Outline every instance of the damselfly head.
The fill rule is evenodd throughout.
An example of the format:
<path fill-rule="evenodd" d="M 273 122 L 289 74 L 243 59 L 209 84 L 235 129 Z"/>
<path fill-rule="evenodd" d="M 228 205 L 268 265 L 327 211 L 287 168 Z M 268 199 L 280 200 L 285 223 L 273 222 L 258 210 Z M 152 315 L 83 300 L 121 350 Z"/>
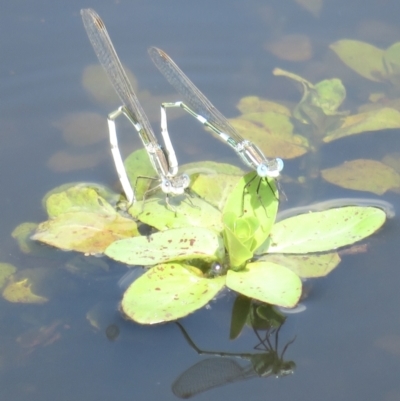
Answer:
<path fill-rule="evenodd" d="M 282 159 L 278 158 L 274 159 L 269 159 L 264 163 L 259 164 L 257 167 L 257 173 L 259 177 L 264 177 L 277 178 L 282 170 L 284 166 Z"/>

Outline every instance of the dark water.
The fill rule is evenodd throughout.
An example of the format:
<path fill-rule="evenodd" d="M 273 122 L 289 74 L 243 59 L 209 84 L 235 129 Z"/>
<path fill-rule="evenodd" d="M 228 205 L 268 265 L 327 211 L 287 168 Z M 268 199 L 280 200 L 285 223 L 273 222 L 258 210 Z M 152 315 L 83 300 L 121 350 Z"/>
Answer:
<path fill-rule="evenodd" d="M 99 127 L 99 136 L 104 139 L 89 146 L 79 146 L 66 142 L 62 135 L 61 122 L 77 113 L 97 113 L 101 118 L 120 104 L 116 101 L 108 106 L 95 101 L 81 84 L 84 68 L 97 61 L 85 33 L 79 13 L 81 8 L 93 7 L 105 21 L 121 60 L 135 72 L 141 91 L 148 90 L 155 96 L 166 96 L 172 91 L 147 57 L 146 49 L 153 44 L 167 51 L 226 116 L 236 116 L 235 105 L 243 95 L 257 95 L 280 100 L 298 100 L 298 93 L 287 82 L 272 76 L 271 71 L 276 66 L 293 71 L 314 81 L 333 76 L 341 77 L 347 86 L 349 107 L 358 105 L 360 88 L 365 82 L 339 64 L 332 64 L 327 45 L 344 37 L 367 41 L 384 48 L 400 39 L 398 24 L 400 5 L 394 1 L 326 1 L 317 19 L 294 2 L 264 1 L 138 1 L 129 2 L 81 1 L 59 2 L 5 2 L 0 16 L 1 82 L 0 124 L 1 230 L 0 261 L 13 263 L 20 269 L 54 269 L 43 284 L 51 300 L 43 306 L 11 304 L 1 299 L 0 360 L 0 395 L 3 400 L 176 400 L 170 386 L 183 371 L 201 360 L 185 341 L 176 324 L 142 327 L 122 320 L 116 310 L 122 292 L 117 283 L 126 269 L 109 263 L 109 272 L 97 272 L 80 278 L 62 269 L 71 256 L 52 249 L 46 256 L 33 258 L 22 254 L 9 234 L 20 222 L 45 220 L 40 198 L 51 188 L 70 181 L 95 181 L 114 186 L 116 178 L 105 134 L 105 123 Z M 259 378 L 226 385 L 198 395 L 197 399 L 263 400 L 267 399 L 320 400 L 400 400 L 400 340 L 398 248 L 399 220 L 396 216 L 377 234 L 369 239 L 368 253 L 344 257 L 340 267 L 326 278 L 314 282 L 303 313 L 290 316 L 281 333 L 281 345 L 297 336 L 285 355 L 298 365 L 294 375 L 281 379 Z M 249 329 L 235 342 L 228 341 L 233 294 L 229 294 L 212 304 L 212 308 L 191 315 L 182 322 L 197 344 L 205 349 L 249 353 L 258 341 Z M 174 139 L 181 163 L 207 158 L 237 162 L 230 150 L 205 133 L 189 118 L 174 122 Z M 322 158 L 328 166 L 337 164 L 357 154 L 379 159 L 387 152 L 399 149 L 398 131 L 342 141 L 325 149 Z M 305 34 L 311 39 L 313 57 L 303 61 L 284 61 L 264 50 L 265 42 L 287 34 Z M 312 200 L 364 195 L 321 184 Z M 95 160 L 80 169 L 78 163 L 52 164 L 55 152 L 65 152 L 82 160 Z M 145 101 L 146 109 L 157 127 L 159 101 Z M 297 189 L 288 185 L 285 190 L 290 198 L 285 207 L 298 206 Z M 111 323 L 119 327 L 119 336 L 113 341 L 107 338 L 106 329 Z M 98 329 L 91 326 L 86 316 L 89 310 L 96 310 Z M 133 148 L 141 145 L 131 134 L 120 140 Z M 399 207 L 398 195 L 388 193 L 381 197 Z M 287 172 L 294 174 L 299 163 L 293 161 L 286 164 Z"/>

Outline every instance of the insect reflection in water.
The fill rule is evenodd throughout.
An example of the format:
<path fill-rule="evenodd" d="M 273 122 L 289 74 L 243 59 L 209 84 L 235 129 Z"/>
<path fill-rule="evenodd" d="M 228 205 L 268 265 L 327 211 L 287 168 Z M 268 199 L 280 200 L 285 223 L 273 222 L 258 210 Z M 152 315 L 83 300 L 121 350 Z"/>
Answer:
<path fill-rule="evenodd" d="M 259 342 L 253 349 L 260 351 L 253 353 L 237 353 L 208 351 L 204 351 L 197 347 L 181 324 L 176 323 L 180 329 L 184 337 L 190 346 L 200 355 L 213 355 L 213 357 L 202 360 L 189 368 L 178 377 L 172 385 L 172 391 L 177 397 L 186 399 L 207 390 L 227 384 L 256 377 L 267 377 L 272 376 L 279 377 L 286 376 L 294 372 L 296 365 L 294 361 L 285 361 L 283 358 L 288 347 L 295 339 L 287 343 L 280 354 L 278 350 L 278 341 L 279 331 L 282 326 L 272 329 L 266 331 L 265 336 L 261 337 L 260 333 L 254 329 L 254 332 Z M 245 360 L 251 362 L 245 365 L 241 364 L 233 358 Z M 274 347 L 270 338 L 273 337 Z"/>

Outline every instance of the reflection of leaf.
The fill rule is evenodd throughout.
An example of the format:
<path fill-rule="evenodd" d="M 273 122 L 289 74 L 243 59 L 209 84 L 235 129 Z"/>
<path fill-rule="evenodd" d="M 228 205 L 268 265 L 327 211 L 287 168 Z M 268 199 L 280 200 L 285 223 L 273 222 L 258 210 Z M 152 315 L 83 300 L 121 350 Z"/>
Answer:
<path fill-rule="evenodd" d="M 321 175 L 326 181 L 344 188 L 363 191 L 368 191 L 380 195 L 389 190 L 396 190 L 400 188 L 400 175 L 392 168 L 378 161 L 363 159 L 360 159 L 346 162 L 336 167 L 326 169 L 321 171 Z"/>
<path fill-rule="evenodd" d="M 226 279 L 226 285 L 233 290 L 254 299 L 271 304 L 286 307 L 294 307 L 297 303 L 301 295 L 302 286 L 300 278 L 290 270 L 283 266 L 268 262 L 256 262 L 247 264 L 246 270 L 238 272 L 229 270 Z"/>
<path fill-rule="evenodd" d="M 218 292 L 222 289 L 225 283 L 225 277 L 222 276 L 211 279 L 203 278 L 196 275 L 187 269 L 183 265 L 175 263 L 169 263 L 156 266 L 141 276 L 128 288 L 124 294 L 121 306 L 123 312 L 130 318 L 139 323 L 146 324 L 153 324 L 176 320 L 185 316 L 204 306 L 215 297 Z"/>
<path fill-rule="evenodd" d="M 265 125 L 262 125 L 258 122 L 250 121 L 257 116 L 262 117 L 263 113 L 250 113 L 235 119 L 230 119 L 232 126 L 241 134 L 259 147 L 267 157 L 272 157 L 293 158 L 301 156 L 307 152 L 307 139 L 299 135 L 294 135 L 292 131 L 293 127 L 289 117 L 279 114 L 269 113 L 265 116 L 264 121 Z"/>
<path fill-rule="evenodd" d="M 239 294 L 236 298 L 233 305 L 232 310 L 230 330 L 230 335 L 229 337 L 231 341 L 237 338 L 241 332 L 245 324 L 247 319 L 250 312 L 251 303 L 251 299 L 247 297 L 243 296 Z"/>
<path fill-rule="evenodd" d="M 372 234 L 383 225 L 386 219 L 386 213 L 380 209 L 372 207 L 361 207 L 351 206 L 340 208 L 332 209 L 325 211 L 305 214 L 286 219 L 275 224 L 271 232 L 271 244 L 268 250 L 269 253 L 301 253 L 322 252 L 327 251 L 352 244 Z"/>
<path fill-rule="evenodd" d="M 142 222 L 156 228 L 161 231 L 171 228 L 188 227 L 190 226 L 210 228 L 216 231 L 222 231 L 223 227 L 221 219 L 221 212 L 207 202 L 196 196 L 184 198 L 185 196 L 170 198 L 170 202 L 176 211 L 167 209 L 165 194 L 160 193 L 157 197 L 153 197 L 144 201 L 144 206 L 142 202 L 136 202 L 129 210 L 130 214 Z"/>
<path fill-rule="evenodd" d="M 354 40 L 340 40 L 330 45 L 330 47 L 346 65 L 362 76 L 373 81 L 381 82 L 386 74 L 386 70 L 383 61 L 384 51 L 374 46 L 367 43 Z"/>
<path fill-rule="evenodd" d="M 324 142 L 329 142 L 347 136 L 367 132 L 387 129 L 400 128 L 400 112 L 394 109 L 388 108 L 380 108 L 382 109 L 373 110 L 366 112 L 348 116 L 343 118 L 341 126 L 332 131 L 328 132 L 324 138 Z"/>
<path fill-rule="evenodd" d="M 287 267 L 302 278 L 313 278 L 326 276 L 328 274 L 339 264 L 341 260 L 339 256 L 336 252 L 332 252 L 332 253 L 304 255 L 273 254 L 263 255 L 259 260 L 271 262 Z"/>
<path fill-rule="evenodd" d="M 214 231 L 205 228 L 197 227 L 189 227 L 185 228 L 172 229 L 162 232 L 158 232 L 151 235 L 124 239 L 114 242 L 106 249 L 105 254 L 111 258 L 125 264 L 132 265 L 154 265 L 165 262 L 192 259 L 200 259 L 210 262 L 222 259 L 225 252 L 223 244 L 222 237 Z"/>

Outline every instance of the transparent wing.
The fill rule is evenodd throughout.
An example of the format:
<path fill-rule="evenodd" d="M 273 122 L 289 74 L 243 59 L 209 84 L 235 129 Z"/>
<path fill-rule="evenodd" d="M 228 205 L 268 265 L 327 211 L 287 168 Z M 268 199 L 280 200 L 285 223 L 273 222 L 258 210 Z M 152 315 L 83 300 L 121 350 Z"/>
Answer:
<path fill-rule="evenodd" d="M 82 9 L 81 13 L 84 25 L 88 36 L 98 58 L 100 63 L 105 70 L 114 88 L 123 104 L 132 115 L 136 122 L 142 126 L 148 138 L 141 138 L 146 142 L 158 143 L 149 121 L 142 108 L 136 96 L 119 59 L 103 22 L 96 12 L 91 9 Z"/>
<path fill-rule="evenodd" d="M 174 87 L 177 92 L 183 96 L 186 103 L 195 113 L 203 117 L 220 131 L 229 135 L 238 143 L 242 142 L 243 138 L 241 136 L 232 126 L 229 122 L 211 103 L 164 51 L 155 47 L 151 47 L 148 51 L 150 56 L 154 63 L 170 84 Z"/>

